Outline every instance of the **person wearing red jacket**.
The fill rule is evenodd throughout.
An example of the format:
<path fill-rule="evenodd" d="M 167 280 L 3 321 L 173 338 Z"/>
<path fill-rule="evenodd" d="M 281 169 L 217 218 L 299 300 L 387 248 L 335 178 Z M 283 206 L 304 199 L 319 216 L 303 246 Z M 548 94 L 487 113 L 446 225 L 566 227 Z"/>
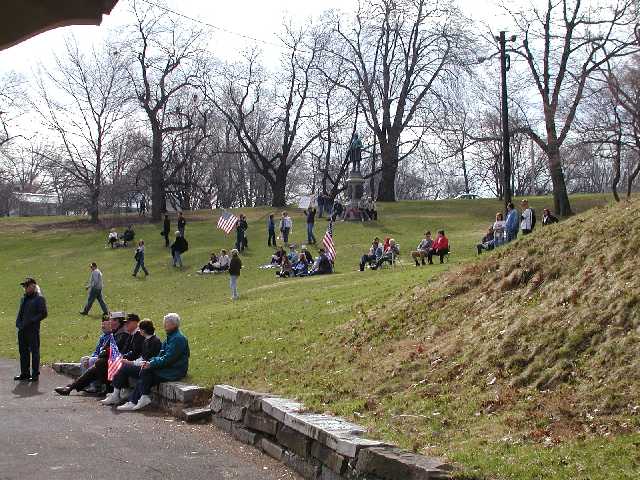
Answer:
<path fill-rule="evenodd" d="M 445 234 L 444 230 L 438 231 L 436 239 L 432 247 L 428 253 L 428 263 L 433 264 L 432 258 L 435 255 L 439 256 L 441 265 L 444 261 L 444 257 L 449 253 L 449 242 Z"/>

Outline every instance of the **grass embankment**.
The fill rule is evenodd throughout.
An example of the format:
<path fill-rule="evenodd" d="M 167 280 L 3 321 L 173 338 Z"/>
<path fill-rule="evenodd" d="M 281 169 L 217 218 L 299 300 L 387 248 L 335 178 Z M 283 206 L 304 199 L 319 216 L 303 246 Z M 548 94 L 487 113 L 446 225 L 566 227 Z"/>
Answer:
<path fill-rule="evenodd" d="M 587 352 L 577 340 L 563 341 L 572 329 L 537 321 L 534 309 L 550 311 L 558 305 L 537 306 L 547 286 L 555 285 L 553 300 L 565 294 L 561 284 L 552 284 L 548 277 L 526 297 L 518 297 L 541 271 L 579 261 L 580 255 L 572 245 L 552 249 L 565 230 L 573 233 L 580 219 L 552 228 L 553 242 L 539 234 L 487 258 L 487 263 L 473 263 L 463 273 L 443 278 L 438 274 L 475 259 L 474 246 L 500 206 L 496 200 L 405 202 L 380 206 L 381 221 L 367 224 L 338 224 L 334 230 L 338 252 L 337 275 L 303 279 L 277 279 L 272 270 L 257 270 L 272 254 L 265 242 L 264 223 L 268 209 L 248 209 L 250 250 L 243 256 L 239 303 L 229 301 L 228 276 L 195 276 L 210 251 L 232 246 L 233 241 L 214 228 L 217 214 L 197 213 L 211 220 L 187 224 L 189 246 L 183 271 L 172 269 L 157 225 L 138 225 L 136 232 L 147 244 L 146 264 L 152 275 L 148 278 L 132 278 L 133 251 L 104 249 L 106 230 L 58 225 L 48 219 L 0 219 L 0 326 L 0 356 L 17 357 L 13 327 L 19 293 L 18 280 L 31 274 L 42 283 L 52 315 L 42 325 L 43 358 L 47 362 L 76 359 L 92 349 L 98 332 L 98 305 L 87 319 L 77 314 L 83 303 L 88 261 L 96 260 L 105 274 L 107 302 L 113 310 L 135 311 L 158 322 L 164 313 L 175 310 L 182 315 L 192 351 L 190 380 L 209 386 L 224 382 L 296 396 L 320 411 L 330 410 L 368 425 L 379 436 L 426 453 L 444 454 L 464 465 L 468 474 L 492 478 L 630 478 L 637 464 L 636 436 L 627 433 L 639 429 L 633 417 L 619 410 L 610 413 L 628 424 L 613 427 L 597 412 L 582 409 L 581 391 L 575 391 L 574 408 L 561 386 L 581 371 L 536 364 L 557 350 L 570 363 L 574 351 Z M 414 268 L 406 256 L 426 229 L 435 230 L 445 228 L 453 246 L 451 265 Z M 394 236 L 401 245 L 407 267 L 357 273 L 357 261 L 374 236 Z M 512 275 L 508 266 L 522 256 L 542 265 L 525 283 L 504 284 Z M 602 196 L 578 196 L 572 202 L 578 211 L 606 202 Z M 304 220 L 295 215 L 293 241 L 304 241 Z M 528 329 L 545 347 L 529 361 L 534 344 L 523 332 Z M 564 310 L 583 316 L 577 296 Z M 551 203 L 547 197 L 531 200 L 541 218 L 541 208 Z M 567 281 L 579 270 L 561 270 L 554 275 Z M 576 422 L 555 422 L 571 409 Z M 320 240 L 326 222 L 319 220 L 315 234 Z M 555 429 L 555 424 L 568 426 L 565 432 Z M 614 242 L 601 252 L 609 254 Z M 606 218 L 600 228 L 612 224 Z"/>

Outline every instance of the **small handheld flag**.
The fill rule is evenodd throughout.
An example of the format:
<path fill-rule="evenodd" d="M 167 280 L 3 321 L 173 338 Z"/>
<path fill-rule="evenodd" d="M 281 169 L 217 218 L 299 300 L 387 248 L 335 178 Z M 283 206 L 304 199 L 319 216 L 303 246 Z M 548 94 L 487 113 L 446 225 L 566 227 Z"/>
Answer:
<path fill-rule="evenodd" d="M 334 243 L 333 238 L 333 222 L 329 222 L 326 232 L 322 240 L 322 243 L 325 249 L 327 255 L 332 262 L 334 261 L 336 256 L 336 252 Z"/>
<path fill-rule="evenodd" d="M 123 357 L 118 348 L 115 339 L 112 333 L 109 340 L 109 349 L 110 351 L 108 359 L 108 364 L 107 377 L 108 381 L 112 381 L 115 376 L 118 372 L 122 366 L 123 362 Z"/>
<path fill-rule="evenodd" d="M 223 212 L 220 217 L 217 224 L 217 228 L 222 230 L 228 235 L 232 231 L 239 219 L 238 217 L 229 212 Z"/>

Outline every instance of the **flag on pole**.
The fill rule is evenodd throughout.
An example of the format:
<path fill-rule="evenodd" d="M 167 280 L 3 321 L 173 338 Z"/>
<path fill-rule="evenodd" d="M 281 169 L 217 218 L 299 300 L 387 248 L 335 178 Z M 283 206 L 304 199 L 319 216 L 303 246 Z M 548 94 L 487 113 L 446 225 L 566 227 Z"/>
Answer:
<path fill-rule="evenodd" d="M 239 218 L 229 212 L 223 212 L 219 219 L 216 227 L 222 230 L 228 235 L 232 231 L 236 224 Z"/>
<path fill-rule="evenodd" d="M 109 349 L 110 351 L 108 359 L 108 366 L 107 377 L 108 381 L 112 381 L 115 376 L 118 372 L 122 366 L 123 362 L 123 355 L 120 353 L 113 335 L 112 333 L 109 340 Z"/>
<path fill-rule="evenodd" d="M 334 243 L 333 238 L 333 222 L 330 221 L 327 228 L 326 232 L 323 238 L 322 243 L 325 249 L 327 255 L 332 262 L 334 261 L 336 256 L 336 252 Z"/>

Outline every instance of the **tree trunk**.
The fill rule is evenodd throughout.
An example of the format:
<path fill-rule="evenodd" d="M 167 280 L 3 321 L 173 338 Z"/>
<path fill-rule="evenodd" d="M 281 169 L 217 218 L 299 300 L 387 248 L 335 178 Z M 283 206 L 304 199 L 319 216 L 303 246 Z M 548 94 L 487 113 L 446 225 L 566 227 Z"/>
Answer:
<path fill-rule="evenodd" d="M 162 133 L 158 127 L 152 128 L 152 150 L 151 173 L 151 179 L 152 221 L 160 221 L 163 213 L 166 209 L 166 202 L 164 188 L 164 174 L 162 168 Z"/>
<path fill-rule="evenodd" d="M 381 144 L 381 158 L 382 162 L 381 169 L 381 177 L 378 190 L 377 201 L 392 202 L 396 202 L 395 189 L 395 182 L 397 173 L 399 150 L 396 142 L 389 140 L 391 141 Z"/>
<path fill-rule="evenodd" d="M 276 170 L 275 174 L 275 178 L 273 182 L 270 182 L 272 191 L 272 207 L 286 207 L 286 186 L 288 170 L 285 168 L 281 167 Z"/>
<path fill-rule="evenodd" d="M 99 199 L 100 193 L 99 188 L 93 188 L 91 191 L 90 200 L 90 204 L 88 210 L 89 215 L 91 223 L 98 223 L 99 219 Z"/>
<path fill-rule="evenodd" d="M 554 207 L 556 213 L 564 217 L 572 215 L 572 213 L 566 187 L 559 149 L 557 146 L 551 147 L 550 145 L 548 153 L 549 169 L 553 187 Z"/>

